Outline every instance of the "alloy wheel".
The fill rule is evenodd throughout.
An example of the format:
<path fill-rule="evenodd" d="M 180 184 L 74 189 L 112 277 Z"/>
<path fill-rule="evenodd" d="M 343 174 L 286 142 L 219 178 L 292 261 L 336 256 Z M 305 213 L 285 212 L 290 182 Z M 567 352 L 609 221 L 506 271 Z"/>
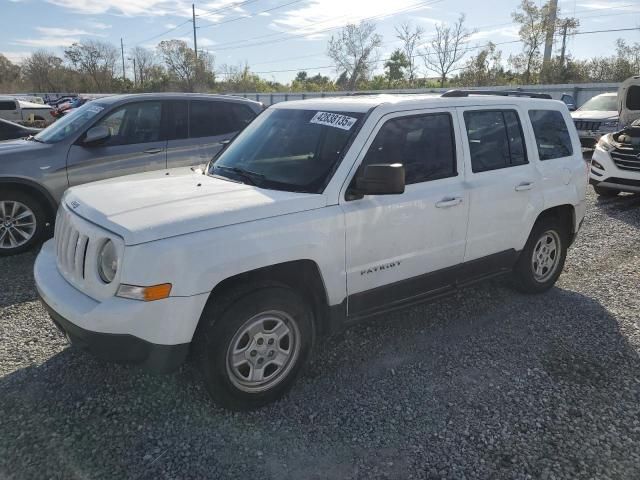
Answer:
<path fill-rule="evenodd" d="M 548 230 L 539 238 L 534 247 L 531 261 L 534 278 L 538 283 L 544 283 L 555 274 L 559 264 L 561 255 L 560 256 L 561 242 L 558 233 L 553 230 Z"/>
<path fill-rule="evenodd" d="M 35 234 L 37 225 L 35 213 L 26 205 L 18 201 L 10 200 L 0 200 L 0 249 L 15 249 L 25 244 L 31 240 Z"/>

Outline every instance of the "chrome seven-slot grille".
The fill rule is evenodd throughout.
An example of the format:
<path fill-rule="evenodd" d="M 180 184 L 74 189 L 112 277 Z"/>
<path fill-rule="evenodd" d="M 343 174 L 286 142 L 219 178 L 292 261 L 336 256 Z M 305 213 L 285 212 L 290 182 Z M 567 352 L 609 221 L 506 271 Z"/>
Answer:
<path fill-rule="evenodd" d="M 599 121 L 593 121 L 575 120 L 574 122 L 577 130 L 582 131 L 596 131 L 600 128 L 601 122 Z"/>
<path fill-rule="evenodd" d="M 54 235 L 58 268 L 66 277 L 70 277 L 77 281 L 80 281 L 85 278 L 85 267 L 87 251 L 89 246 L 89 237 L 83 234 L 76 229 L 71 220 L 71 214 L 63 208 L 60 208 L 56 222 Z"/>
<path fill-rule="evenodd" d="M 631 147 L 618 147 L 611 151 L 610 154 L 612 159 L 616 166 L 621 169 L 626 170 L 640 172 L 640 149 L 635 149 Z"/>

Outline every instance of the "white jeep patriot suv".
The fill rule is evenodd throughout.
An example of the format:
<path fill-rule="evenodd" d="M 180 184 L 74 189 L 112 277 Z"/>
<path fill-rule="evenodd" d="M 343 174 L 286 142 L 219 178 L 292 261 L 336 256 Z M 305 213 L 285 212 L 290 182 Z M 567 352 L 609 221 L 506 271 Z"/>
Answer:
<path fill-rule="evenodd" d="M 365 317 L 431 299 L 480 280 L 508 272 L 522 292 L 543 293 L 555 283 L 584 216 L 587 173 L 576 131 L 566 106 L 558 101 L 453 91 L 440 96 L 362 96 L 278 103 L 261 114 L 202 172 L 179 175 L 171 171 L 142 174 L 75 187 L 67 191 L 58 211 L 54 239 L 45 243 L 34 266 L 38 293 L 56 325 L 76 344 L 104 359 L 138 364 L 164 372 L 178 367 L 194 349 L 210 394 L 224 406 L 236 409 L 255 408 L 279 397 L 290 388 L 320 336 L 328 335 Z"/>

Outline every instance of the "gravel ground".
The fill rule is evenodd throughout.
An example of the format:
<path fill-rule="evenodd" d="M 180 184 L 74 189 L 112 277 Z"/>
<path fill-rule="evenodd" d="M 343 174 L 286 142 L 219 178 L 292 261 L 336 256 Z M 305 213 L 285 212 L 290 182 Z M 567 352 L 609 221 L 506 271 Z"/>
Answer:
<path fill-rule="evenodd" d="M 173 375 L 155 376 L 127 367 L 100 363 L 87 354 L 68 347 L 35 298 L 32 275 L 33 254 L 0 260 L 0 478 L 110 478 L 159 479 L 172 478 L 394 479 L 640 479 L 640 341 L 638 281 L 640 270 L 640 196 L 627 196 L 599 202 L 590 193 L 586 223 L 572 249 L 558 287 L 541 296 L 525 296 L 512 291 L 505 280 L 486 283 L 434 304 L 417 307 L 381 317 L 320 345 L 313 365 L 284 400 L 256 412 L 241 414 L 224 411 L 210 402 L 193 366 L 187 365 Z"/>

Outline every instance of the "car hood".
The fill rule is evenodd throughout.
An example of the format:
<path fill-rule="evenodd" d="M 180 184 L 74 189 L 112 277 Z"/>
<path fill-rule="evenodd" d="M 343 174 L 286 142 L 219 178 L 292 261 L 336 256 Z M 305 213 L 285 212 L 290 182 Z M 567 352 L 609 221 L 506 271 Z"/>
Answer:
<path fill-rule="evenodd" d="M 599 121 L 614 120 L 618 119 L 618 112 L 614 111 L 602 111 L 596 110 L 592 111 L 588 110 L 582 111 L 583 110 L 578 110 L 571 113 L 571 115 L 574 120 L 579 119 L 586 119 Z"/>
<path fill-rule="evenodd" d="M 24 140 L 25 139 L 16 139 L 14 140 L 0 141 L 0 157 L 5 154 L 10 154 L 15 152 L 19 152 L 34 151 L 46 149 L 52 146 L 49 144 L 45 144 L 40 142 Z"/>
<path fill-rule="evenodd" d="M 194 172 L 185 173 L 184 168 L 129 176 L 74 187 L 67 191 L 64 200 L 66 206 L 84 218 L 121 236 L 127 245 L 132 245 L 195 232 L 320 208 L 326 205 L 326 198 L 322 195 L 268 190 L 248 185 L 206 176 Z"/>

